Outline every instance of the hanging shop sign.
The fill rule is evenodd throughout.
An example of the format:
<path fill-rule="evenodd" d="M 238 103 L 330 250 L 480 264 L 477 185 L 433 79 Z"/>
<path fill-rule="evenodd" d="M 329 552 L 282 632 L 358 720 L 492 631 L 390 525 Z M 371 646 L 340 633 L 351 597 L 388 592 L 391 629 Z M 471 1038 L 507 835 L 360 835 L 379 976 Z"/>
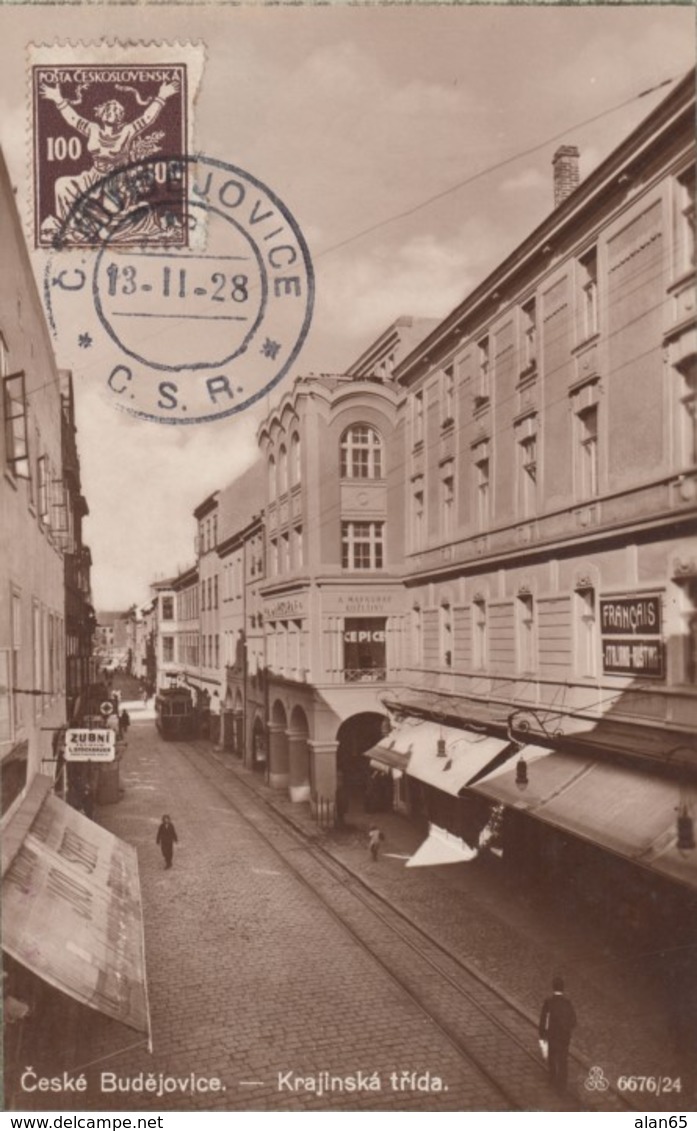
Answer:
<path fill-rule="evenodd" d="M 112 762 L 115 758 L 115 731 L 107 728 L 74 728 L 67 730 L 65 741 L 65 760 L 71 762 Z"/>
<path fill-rule="evenodd" d="M 664 678 L 664 643 L 662 638 L 661 611 L 661 600 L 659 596 L 601 598 L 600 611 L 603 669 L 606 674 L 630 675 L 642 678 Z"/>

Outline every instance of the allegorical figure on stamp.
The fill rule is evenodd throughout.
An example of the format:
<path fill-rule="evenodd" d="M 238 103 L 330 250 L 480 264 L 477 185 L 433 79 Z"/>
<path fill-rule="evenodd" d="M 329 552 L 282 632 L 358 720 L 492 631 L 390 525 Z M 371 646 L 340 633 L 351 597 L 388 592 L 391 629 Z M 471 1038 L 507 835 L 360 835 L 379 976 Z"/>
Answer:
<path fill-rule="evenodd" d="M 109 99 L 94 109 L 94 120 L 83 117 L 63 95 L 59 84 L 42 83 L 40 87 L 41 98 L 54 103 L 66 123 L 86 138 L 86 148 L 92 162 L 91 167 L 77 174 L 57 178 L 55 186 L 55 216 L 59 222 L 65 221 L 75 201 L 99 180 L 131 162 L 143 159 L 155 153 L 162 135 L 156 132 L 144 136 L 144 131 L 154 124 L 164 107 L 167 100 L 179 91 L 178 80 L 160 83 L 158 92 L 140 115 L 131 121 L 126 121 L 126 111 L 122 103 L 115 99 Z"/>

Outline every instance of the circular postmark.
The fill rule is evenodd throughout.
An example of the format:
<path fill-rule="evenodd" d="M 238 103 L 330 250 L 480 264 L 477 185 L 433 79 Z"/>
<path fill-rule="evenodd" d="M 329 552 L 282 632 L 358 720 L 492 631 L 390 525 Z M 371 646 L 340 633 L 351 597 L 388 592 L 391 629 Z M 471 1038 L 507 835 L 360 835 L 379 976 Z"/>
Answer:
<path fill-rule="evenodd" d="M 43 287 L 51 323 L 67 321 L 78 328 L 85 321 L 88 299 L 92 324 L 77 339 L 92 348 L 95 376 L 118 407 L 138 417 L 165 423 L 197 423 L 227 417 L 249 407 L 282 379 L 298 356 L 312 321 L 314 278 L 309 251 L 296 221 L 281 200 L 258 179 L 228 163 L 204 156 L 157 158 L 120 168 L 76 196 L 55 237 Z"/>

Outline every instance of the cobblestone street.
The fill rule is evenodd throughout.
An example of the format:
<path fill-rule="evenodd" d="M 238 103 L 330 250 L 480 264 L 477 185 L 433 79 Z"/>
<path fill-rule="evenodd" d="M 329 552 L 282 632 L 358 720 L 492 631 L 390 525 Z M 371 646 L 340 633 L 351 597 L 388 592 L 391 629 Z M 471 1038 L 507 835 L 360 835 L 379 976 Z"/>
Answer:
<path fill-rule="evenodd" d="M 249 805 L 250 786 L 275 822 L 265 834 L 279 838 L 279 851 L 300 858 L 302 844 L 289 851 L 283 842 L 288 821 L 318 837 L 304 807 L 292 805 L 226 755 L 213 753 L 209 743 L 168 743 L 158 737 L 148 708 L 129 703 L 134 723 L 121 769 L 122 801 L 100 809 L 98 819 L 105 827 L 137 848 L 141 872 L 154 1049 L 152 1056 L 137 1035 L 50 992 L 45 1006 L 61 1028 L 26 1033 L 36 1072 L 85 1071 L 89 1084 L 83 1105 L 92 1109 L 313 1110 L 496 1110 L 510 1105 L 473 1065 L 467 1063 L 429 1018 L 356 942 L 225 798 Z M 395 815 L 385 815 L 386 855 L 376 864 L 369 862 L 360 818 L 344 831 L 319 840 L 397 904 L 401 904 L 533 1015 L 550 965 L 567 946 L 566 962 L 590 963 L 589 939 L 551 938 L 541 948 L 532 916 L 525 922 L 516 903 L 497 905 L 496 887 L 482 887 L 482 875 L 463 867 L 404 870 L 404 859 L 419 838 L 416 829 Z M 500 1075 L 527 1108 L 553 1109 L 561 1105 L 548 1086 L 541 1065 L 515 1065 Z M 586 975 L 574 988 L 582 989 L 580 1043 L 592 1063 L 610 1064 L 593 1054 L 592 1035 L 604 979 Z M 221 1091 L 164 1095 L 141 1091 L 146 1075 L 219 1079 Z M 77 1107 L 74 1097 L 23 1095 L 16 1077 L 7 1081 L 8 1106 Z M 179 834 L 172 871 L 166 870 L 154 837 L 164 812 L 170 813 Z M 373 1088 L 352 1092 L 328 1088 L 323 1074 L 351 1078 L 360 1072 Z M 659 1033 L 646 1032 L 630 1044 L 633 1065 L 659 1048 Z M 618 985 L 609 1008 L 621 1015 L 624 986 Z M 640 1000 L 627 1022 L 635 1030 L 646 1002 Z M 574 1094 L 583 1096 L 578 1068 L 571 1073 Z M 18 1071 L 25 1065 L 19 1055 L 13 1059 Z M 410 1077 L 404 1087 L 393 1073 Z"/>

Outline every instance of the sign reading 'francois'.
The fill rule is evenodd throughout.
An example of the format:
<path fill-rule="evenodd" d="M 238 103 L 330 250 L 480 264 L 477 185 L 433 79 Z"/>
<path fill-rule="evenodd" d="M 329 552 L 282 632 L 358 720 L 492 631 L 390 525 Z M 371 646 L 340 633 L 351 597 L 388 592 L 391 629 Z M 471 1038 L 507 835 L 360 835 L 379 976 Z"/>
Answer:
<path fill-rule="evenodd" d="M 603 671 L 608 674 L 623 674 L 643 677 L 664 678 L 664 649 L 661 631 L 661 604 L 659 596 L 617 597 L 600 601 L 603 665 Z"/>

